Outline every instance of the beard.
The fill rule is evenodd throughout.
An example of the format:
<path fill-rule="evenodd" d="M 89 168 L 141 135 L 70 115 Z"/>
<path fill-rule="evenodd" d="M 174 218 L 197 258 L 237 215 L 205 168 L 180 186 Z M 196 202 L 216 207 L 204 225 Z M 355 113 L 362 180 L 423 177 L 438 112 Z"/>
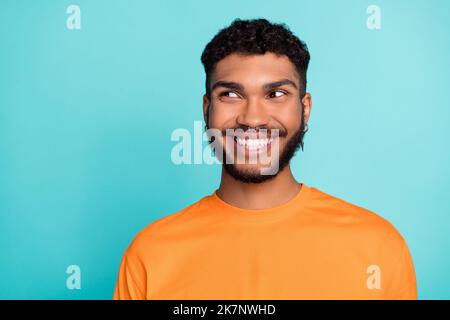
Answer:
<path fill-rule="evenodd" d="M 301 116 L 302 120 L 299 128 L 287 142 L 286 145 L 279 155 L 278 169 L 275 174 L 262 174 L 259 169 L 239 169 L 235 163 L 227 163 L 228 161 L 222 161 L 223 169 L 232 177 L 240 182 L 258 184 L 273 179 L 286 167 L 299 149 L 304 147 L 303 140 L 305 134 L 308 130 L 308 125 L 305 126 L 304 117 L 304 106 L 301 102 Z M 221 159 L 229 159 L 225 149 L 226 148 L 221 147 L 222 151 Z M 209 129 L 208 123 L 209 121 L 209 105 L 207 111 L 205 130 Z M 285 137 L 289 134 L 284 130 L 279 129 L 279 137 Z M 222 131 L 222 136 L 225 136 L 226 129 Z M 215 140 L 210 140 L 210 144 Z"/>
<path fill-rule="evenodd" d="M 302 121 L 302 125 L 300 127 L 288 141 L 279 156 L 278 169 L 275 174 L 262 174 L 259 169 L 239 169 L 235 163 L 226 163 L 229 161 L 222 162 L 222 166 L 227 173 L 235 179 L 241 182 L 246 183 L 251 183 L 258 184 L 270 180 L 274 178 L 289 164 L 291 160 L 294 156 L 297 151 L 301 148 L 303 149 L 303 137 L 307 130 L 304 126 Z M 228 159 L 227 154 L 225 148 L 223 148 L 223 155 L 222 159 Z M 280 137 L 282 136 L 280 133 Z"/>

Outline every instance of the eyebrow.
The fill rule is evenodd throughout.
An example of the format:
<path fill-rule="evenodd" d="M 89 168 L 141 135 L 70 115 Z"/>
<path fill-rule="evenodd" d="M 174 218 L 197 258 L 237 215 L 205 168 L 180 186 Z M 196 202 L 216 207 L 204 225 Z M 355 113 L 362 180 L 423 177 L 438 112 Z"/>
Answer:
<path fill-rule="evenodd" d="M 219 87 L 223 87 L 228 89 L 239 90 L 244 90 L 244 87 L 240 83 L 227 81 L 218 81 L 213 84 L 211 91 L 212 91 Z M 263 85 L 263 89 L 267 91 L 284 85 L 290 85 L 297 89 L 297 85 L 292 81 L 288 79 L 283 79 L 278 81 L 269 83 Z"/>

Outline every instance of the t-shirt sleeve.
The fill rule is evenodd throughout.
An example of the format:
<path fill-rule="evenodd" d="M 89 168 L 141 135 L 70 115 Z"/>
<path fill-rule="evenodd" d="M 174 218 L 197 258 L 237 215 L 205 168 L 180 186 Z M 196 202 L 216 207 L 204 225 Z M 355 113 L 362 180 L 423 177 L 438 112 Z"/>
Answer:
<path fill-rule="evenodd" d="M 395 272 L 392 275 L 389 285 L 387 294 L 387 298 L 391 300 L 417 300 L 418 298 L 415 270 L 411 254 L 407 246 L 406 242 L 402 238 L 402 243 L 399 255 L 398 263 L 394 267 Z"/>
<path fill-rule="evenodd" d="M 120 265 L 119 272 L 113 297 L 114 300 L 142 300 L 146 299 L 146 285 L 145 287 L 146 274 L 144 266 L 137 255 L 128 249 L 127 249 L 124 254 Z"/>

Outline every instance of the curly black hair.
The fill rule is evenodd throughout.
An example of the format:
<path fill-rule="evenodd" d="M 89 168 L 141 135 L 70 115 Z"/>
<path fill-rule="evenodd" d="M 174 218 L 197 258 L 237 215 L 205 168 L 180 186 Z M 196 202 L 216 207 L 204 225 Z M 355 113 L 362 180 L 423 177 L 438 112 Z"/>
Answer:
<path fill-rule="evenodd" d="M 237 53 L 245 55 L 263 54 L 269 52 L 287 56 L 295 66 L 300 78 L 300 96 L 303 97 L 306 91 L 306 85 L 307 81 L 306 74 L 310 58 L 309 52 L 305 43 L 295 36 L 285 24 L 280 24 L 272 23 L 265 19 L 258 19 L 242 20 L 238 18 L 233 21 L 231 25 L 220 30 L 206 46 L 201 57 L 201 61 L 204 67 L 206 75 L 206 96 L 210 99 L 210 76 L 218 62 L 227 56 L 233 53 Z"/>

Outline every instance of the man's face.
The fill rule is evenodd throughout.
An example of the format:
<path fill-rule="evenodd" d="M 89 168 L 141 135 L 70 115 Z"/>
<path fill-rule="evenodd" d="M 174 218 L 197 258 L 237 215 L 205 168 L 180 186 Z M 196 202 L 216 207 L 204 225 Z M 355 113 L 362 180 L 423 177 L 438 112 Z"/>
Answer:
<path fill-rule="evenodd" d="M 295 67 L 286 56 L 278 56 L 272 53 L 267 53 L 263 55 L 249 55 L 231 54 L 218 62 L 210 79 L 211 101 L 204 95 L 203 102 L 203 110 L 207 127 L 220 130 L 222 135 L 217 143 L 223 150 L 224 169 L 232 176 L 240 181 L 256 183 L 263 182 L 276 176 L 289 162 L 298 148 L 301 140 L 303 127 L 309 118 L 311 103 L 311 96 L 307 93 L 301 99 L 299 77 Z M 278 170 L 271 174 L 262 174 L 263 170 L 273 166 L 276 162 Z M 231 129 L 235 134 L 226 134 L 226 129 Z M 271 159 L 269 164 L 267 159 Z"/>

